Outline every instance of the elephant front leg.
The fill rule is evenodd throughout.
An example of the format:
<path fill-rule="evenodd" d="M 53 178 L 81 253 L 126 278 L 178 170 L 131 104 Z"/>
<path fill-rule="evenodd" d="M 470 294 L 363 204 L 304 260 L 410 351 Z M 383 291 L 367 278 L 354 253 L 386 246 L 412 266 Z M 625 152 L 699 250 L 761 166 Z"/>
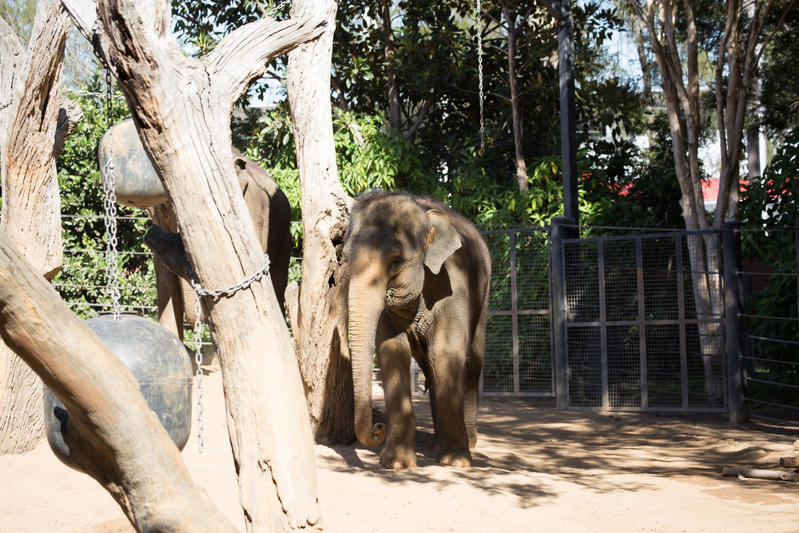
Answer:
<path fill-rule="evenodd" d="M 433 344 L 430 355 L 434 376 L 433 393 L 430 400 L 434 405 L 436 433 L 436 458 L 443 464 L 459 467 L 470 467 L 472 462 L 469 446 L 469 439 L 464 417 L 464 389 L 465 343 L 461 343 L 444 334 Z"/>
<path fill-rule="evenodd" d="M 380 464 L 387 468 L 398 469 L 410 468 L 417 466 L 415 450 L 415 419 L 412 408 L 410 376 L 410 346 L 406 335 L 402 334 L 378 343 L 378 359 L 382 373 L 388 424 L 386 443 L 380 455 Z"/>

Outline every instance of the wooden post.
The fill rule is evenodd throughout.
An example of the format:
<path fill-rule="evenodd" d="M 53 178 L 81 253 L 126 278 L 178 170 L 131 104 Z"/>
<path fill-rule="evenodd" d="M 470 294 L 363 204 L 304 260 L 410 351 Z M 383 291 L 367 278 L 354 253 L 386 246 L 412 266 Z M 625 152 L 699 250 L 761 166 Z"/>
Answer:
<path fill-rule="evenodd" d="M 729 416 L 731 424 L 738 425 L 746 419 L 746 413 L 743 401 L 743 383 L 741 367 L 741 354 L 743 330 L 743 324 L 741 317 L 743 310 L 743 294 L 739 274 L 741 266 L 740 222 L 725 222 L 722 233 L 723 259 L 724 305 L 727 373 L 727 392 Z"/>
<path fill-rule="evenodd" d="M 185 56 L 170 34 L 170 3 L 166 0 L 98 0 L 63 0 L 80 29 L 112 69 L 120 83 L 144 147 L 168 192 L 193 273 L 201 286 L 215 291 L 235 286 L 264 268 L 263 252 L 240 189 L 231 151 L 230 115 L 233 105 L 274 58 L 324 32 L 326 23 L 317 17 L 279 21 L 266 17 L 243 26 L 225 36 L 209 54 L 199 59 Z M 248 531 L 280 531 L 313 527 L 319 520 L 315 459 L 303 388 L 293 344 L 271 284 L 265 279 L 227 297 L 203 299 L 222 371 L 229 434 L 239 482 L 239 495 Z"/>
<path fill-rule="evenodd" d="M 55 164 L 55 159 L 66 137 L 83 114 L 59 108 L 60 84 L 64 46 L 70 27 L 69 18 L 60 5 L 39 2 L 27 54 L 9 26 L 0 19 L 0 55 L 3 59 L 0 77 L 0 152 L 3 198 L 0 228 L 22 252 L 38 273 L 52 279 L 61 268 L 62 258 L 60 200 Z M 0 343 L 0 453 L 22 453 L 33 448 L 45 433 L 42 409 L 42 388 L 40 380 L 10 349 Z M 64 118 L 59 129 L 59 112 Z"/>

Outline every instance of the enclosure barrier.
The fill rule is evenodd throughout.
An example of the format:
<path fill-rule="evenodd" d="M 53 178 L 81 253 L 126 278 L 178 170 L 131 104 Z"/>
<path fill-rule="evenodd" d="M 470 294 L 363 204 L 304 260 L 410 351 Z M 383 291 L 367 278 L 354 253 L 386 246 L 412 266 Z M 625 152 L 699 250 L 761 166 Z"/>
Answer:
<path fill-rule="evenodd" d="M 622 228 L 602 228 L 621 234 L 578 239 L 578 229 L 597 232 L 598 228 L 579 228 L 570 220 L 559 216 L 550 226 L 482 231 L 491 253 L 492 274 L 485 364 L 480 386 L 484 396 L 514 396 L 547 398 L 560 408 L 680 412 L 703 411 L 727 412 L 735 424 L 748 417 L 799 425 L 799 227 L 743 229 L 728 223 L 721 232 L 651 231 L 632 233 Z M 82 241 L 69 243 L 64 252 L 64 267 L 53 283 L 75 312 L 86 318 L 111 309 L 105 291 L 102 217 L 94 215 L 64 215 L 63 223 L 74 226 Z M 118 216 L 119 230 L 131 240 L 120 244 L 122 310 L 156 318 L 155 287 L 150 252 L 143 247 L 137 233 L 125 226 L 149 220 L 143 216 Z M 696 299 L 700 287 L 706 288 L 706 298 Z M 759 250 L 771 250 L 772 256 L 758 257 Z"/>
<path fill-rule="evenodd" d="M 738 352 L 741 368 L 742 405 L 740 415 L 785 425 L 799 426 L 799 274 L 799 221 L 794 226 L 763 228 L 734 228 L 735 236 L 743 252 L 743 260 L 736 274 L 738 285 L 738 320 L 741 325 Z"/>

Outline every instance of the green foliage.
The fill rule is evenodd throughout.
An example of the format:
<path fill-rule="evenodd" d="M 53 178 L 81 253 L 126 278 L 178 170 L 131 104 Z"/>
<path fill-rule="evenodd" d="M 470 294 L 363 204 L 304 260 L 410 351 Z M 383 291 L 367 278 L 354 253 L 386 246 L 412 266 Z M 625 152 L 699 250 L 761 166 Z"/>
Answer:
<path fill-rule="evenodd" d="M 781 136 L 799 125 L 799 88 L 793 83 L 787 80 L 796 80 L 799 75 L 799 63 L 795 60 L 799 53 L 799 41 L 796 37 L 799 26 L 799 10 L 795 6 L 788 14 L 782 26 L 769 43 L 766 49 L 762 63 L 762 90 L 761 103 L 763 107 L 763 121 L 768 131 L 776 135 Z M 779 14 L 783 10 L 776 10 Z"/>
<path fill-rule="evenodd" d="M 591 171 L 583 175 L 581 184 L 582 200 L 580 207 L 581 220 L 586 225 L 661 228 L 680 228 L 684 226 L 679 202 L 681 193 L 674 168 L 674 161 L 666 115 L 660 112 L 651 122 L 650 148 L 642 153 L 628 138 L 614 136 L 611 140 L 599 139 L 592 142 L 584 155 L 583 166 Z"/>
<path fill-rule="evenodd" d="M 63 298 L 83 317 L 92 316 L 110 302 L 105 289 L 105 275 L 103 203 L 103 192 L 97 157 L 98 143 L 108 127 L 104 100 L 93 96 L 71 96 L 79 103 L 85 117 L 67 139 L 58 160 L 58 177 L 62 203 L 63 227 L 64 265 L 55 282 Z M 121 303 L 130 306 L 154 305 L 154 274 L 152 264 L 145 255 L 146 250 L 141 241 L 145 228 L 146 211 L 117 206 L 118 216 L 138 218 L 119 220 L 118 239 Z M 115 123 L 127 116 L 127 107 L 121 93 L 115 92 L 110 120 Z M 90 92 L 104 93 L 102 77 L 95 74 L 85 89 Z"/>
<path fill-rule="evenodd" d="M 794 129 L 789 135 L 759 181 L 748 186 L 742 196 L 739 206 L 739 215 L 744 228 L 751 230 L 742 233 L 742 250 L 744 258 L 758 258 L 774 275 L 757 280 L 768 282 L 745 301 L 747 315 L 775 316 L 794 320 L 778 320 L 762 318 L 748 320 L 747 331 L 752 335 L 799 343 L 799 332 L 796 327 L 799 311 L 797 307 L 797 244 L 796 227 L 799 209 L 799 129 Z M 763 362 L 755 368 L 756 377 L 799 386 L 799 373 L 796 365 Z M 794 345 L 775 342 L 759 342 L 755 340 L 752 344 L 752 350 L 756 356 L 777 361 L 799 362 Z M 758 392 L 769 395 L 769 399 L 785 402 L 792 393 L 772 388 Z"/>

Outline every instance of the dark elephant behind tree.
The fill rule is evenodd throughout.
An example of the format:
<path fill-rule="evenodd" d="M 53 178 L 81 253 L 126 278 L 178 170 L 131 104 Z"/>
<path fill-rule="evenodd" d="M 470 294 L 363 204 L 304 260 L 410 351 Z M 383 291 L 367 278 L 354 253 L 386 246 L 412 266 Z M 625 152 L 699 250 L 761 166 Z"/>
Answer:
<path fill-rule="evenodd" d="M 415 419 L 412 409 L 409 369 L 411 356 L 418 361 L 428 384 L 435 431 L 434 447 L 439 462 L 455 466 L 471 466 L 470 448 L 475 445 L 479 379 L 483 363 L 491 262 L 488 249 L 476 228 L 467 220 L 439 202 L 432 199 L 374 190 L 358 198 L 354 204 L 344 247 L 344 254 L 350 270 L 348 293 L 349 326 L 354 388 L 356 436 L 360 442 L 371 447 L 387 442 L 380 455 L 381 465 L 390 468 L 415 467 Z M 388 425 L 372 424 L 371 379 L 375 348 L 383 377 Z"/>
<path fill-rule="evenodd" d="M 243 196 L 263 250 L 269 255 L 270 263 L 269 275 L 279 303 L 283 311 L 292 243 L 290 234 L 291 208 L 287 198 L 267 172 L 236 149 L 232 148 L 234 162 Z M 126 120 L 111 128 L 101 140 L 100 151 L 101 172 L 107 173 L 106 162 L 113 159 L 113 172 L 116 183 L 115 191 L 118 203 L 149 209 L 154 223 L 169 232 L 177 232 L 177 223 L 166 193 L 142 146 L 132 120 Z M 182 339 L 184 319 L 191 325 L 195 320 L 193 290 L 187 281 L 177 276 L 158 258 L 154 256 L 159 322 Z"/>

